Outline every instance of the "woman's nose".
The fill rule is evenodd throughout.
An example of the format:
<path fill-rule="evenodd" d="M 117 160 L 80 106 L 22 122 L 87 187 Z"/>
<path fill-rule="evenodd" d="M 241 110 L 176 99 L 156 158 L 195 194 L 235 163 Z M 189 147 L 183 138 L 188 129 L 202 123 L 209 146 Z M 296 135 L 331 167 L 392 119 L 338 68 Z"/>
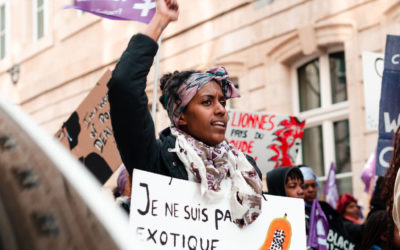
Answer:
<path fill-rule="evenodd" d="M 219 102 L 217 102 L 215 109 L 215 113 L 218 114 L 222 114 L 222 115 L 226 113 L 226 109 L 224 105 Z"/>

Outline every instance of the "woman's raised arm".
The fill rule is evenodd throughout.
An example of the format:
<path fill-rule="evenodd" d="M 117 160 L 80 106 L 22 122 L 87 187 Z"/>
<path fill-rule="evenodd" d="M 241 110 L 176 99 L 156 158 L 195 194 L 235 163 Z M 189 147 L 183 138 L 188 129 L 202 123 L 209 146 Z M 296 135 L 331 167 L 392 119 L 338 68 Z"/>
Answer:
<path fill-rule="evenodd" d="M 178 16 L 178 8 L 176 0 L 157 0 L 157 10 L 145 33 L 133 36 L 118 62 L 112 74 L 112 76 L 108 84 L 111 119 L 115 140 L 123 162 L 129 173 L 131 174 L 133 168 L 141 169 L 153 172 L 159 172 L 157 161 L 158 148 L 156 143 L 154 123 L 150 114 L 148 107 L 148 99 L 145 90 L 146 88 L 147 76 L 151 67 L 158 48 L 156 41 L 161 34 L 163 29 L 172 21 L 176 20 Z"/>
<path fill-rule="evenodd" d="M 156 12 L 151 21 L 144 34 L 150 37 L 155 41 L 157 41 L 163 31 L 171 21 L 174 21 L 178 19 L 179 14 L 179 10 L 178 5 L 176 0 L 157 0 L 157 8 Z"/>

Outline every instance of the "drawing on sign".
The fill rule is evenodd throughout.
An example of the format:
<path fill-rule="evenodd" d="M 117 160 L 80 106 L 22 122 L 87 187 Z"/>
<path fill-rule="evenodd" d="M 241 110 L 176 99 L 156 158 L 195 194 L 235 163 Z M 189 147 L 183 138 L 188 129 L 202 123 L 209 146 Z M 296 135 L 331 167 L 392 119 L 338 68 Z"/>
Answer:
<path fill-rule="evenodd" d="M 300 147 L 305 125 L 305 120 L 298 117 L 255 112 L 248 112 L 233 110 L 229 110 L 227 129 L 225 134 L 228 141 L 238 150 L 253 157 L 261 171 L 264 174 L 274 168 L 282 166 L 289 166 L 293 165 Z"/>
<path fill-rule="evenodd" d="M 280 218 L 275 218 L 270 224 L 267 234 L 266 239 L 263 245 L 260 249 L 261 250 L 284 250 L 289 249 L 291 236 L 292 232 L 291 227 L 291 225 L 287 218 L 287 214 L 285 214 L 284 217 Z"/>
<path fill-rule="evenodd" d="M 295 160 L 294 156 L 296 156 L 301 145 L 301 142 L 304 132 L 305 121 L 300 121 L 295 117 L 291 116 L 289 120 L 284 120 L 279 123 L 278 127 L 281 127 L 273 134 L 277 137 L 273 140 L 273 144 L 268 147 L 276 153 L 269 160 L 274 162 L 275 164 L 274 168 L 281 166 L 292 166 L 295 164 Z"/>
<path fill-rule="evenodd" d="M 112 174 L 120 165 L 121 161 L 113 135 L 108 97 L 108 90 L 106 84 L 111 74 L 108 70 L 101 78 L 75 111 L 71 115 L 56 134 L 56 138 L 70 150 L 73 155 L 82 162 L 99 181 L 104 184 Z"/>
<path fill-rule="evenodd" d="M 306 249 L 306 241 L 304 207 L 304 201 L 300 199 L 267 195 L 262 202 L 263 213 L 250 225 L 240 228 L 233 221 L 231 206 L 231 195 L 227 194 L 212 202 L 201 195 L 199 183 L 172 178 L 136 169 L 133 173 L 130 220 L 135 231 L 131 238 L 134 244 L 142 243 L 148 247 L 142 249 L 206 249 L 210 250 L 229 249 L 259 249 L 268 238 L 269 243 L 266 249 L 270 249 L 272 243 L 284 247 L 280 249 L 294 249 L 299 250 Z"/>

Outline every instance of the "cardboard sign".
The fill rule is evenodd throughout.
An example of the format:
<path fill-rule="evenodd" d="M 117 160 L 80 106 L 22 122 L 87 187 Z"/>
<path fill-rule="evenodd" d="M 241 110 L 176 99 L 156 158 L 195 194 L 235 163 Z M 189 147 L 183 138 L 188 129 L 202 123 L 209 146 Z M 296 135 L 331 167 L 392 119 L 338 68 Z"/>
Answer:
<path fill-rule="evenodd" d="M 34 250 L 49 249 L 131 249 L 128 219 L 121 209 L 100 191 L 100 185 L 90 173 L 62 146 L 41 128 L 16 105 L 7 102 L 5 97 L 0 96 L 0 219 L 0 227 L 1 249 L 30 249 Z"/>
<path fill-rule="evenodd" d="M 377 154 L 376 174 L 380 176 L 384 175 L 391 159 L 393 148 L 392 142 L 394 133 L 398 127 L 400 122 L 400 100 L 399 96 L 400 90 L 400 36 L 387 35 L 383 75 L 382 82 L 382 88 L 380 100 L 379 113 L 379 132 Z"/>
<path fill-rule="evenodd" d="M 89 94 L 76 110 L 62 126 L 60 130 L 56 133 L 56 137 L 80 160 L 84 163 L 89 170 L 93 173 L 103 185 L 114 171 L 119 167 L 122 162 L 113 135 L 110 113 L 110 108 L 108 100 L 108 89 L 106 85 L 111 76 L 110 71 L 107 71 L 101 78 Z"/>
<path fill-rule="evenodd" d="M 305 120 L 297 117 L 251 112 L 253 113 L 234 110 L 230 110 L 227 129 L 225 135 L 229 142 L 235 146 L 235 148 L 254 158 L 263 175 L 264 175 L 271 169 L 282 166 L 290 166 L 294 165 L 297 154 L 301 146 L 301 142 L 304 132 Z"/>
<path fill-rule="evenodd" d="M 200 187 L 198 183 L 176 179 L 135 169 L 133 174 L 132 197 L 130 220 L 135 232 L 132 239 L 135 243 L 143 245 L 141 249 L 243 249 L 269 249 L 273 244 L 286 246 L 287 243 L 289 248 L 275 248 L 279 249 L 292 249 L 301 250 L 306 248 L 304 201 L 300 199 L 266 195 L 262 205 L 262 213 L 251 225 L 241 228 L 231 222 L 229 193 L 225 197 L 211 203 L 204 200 L 200 194 Z"/>
<path fill-rule="evenodd" d="M 381 92 L 381 88 L 383 69 L 384 59 L 383 54 L 368 52 L 364 51 L 362 54 L 363 76 L 364 88 L 364 100 L 366 120 L 366 129 L 369 131 L 378 131 L 379 113 L 379 100 Z"/>

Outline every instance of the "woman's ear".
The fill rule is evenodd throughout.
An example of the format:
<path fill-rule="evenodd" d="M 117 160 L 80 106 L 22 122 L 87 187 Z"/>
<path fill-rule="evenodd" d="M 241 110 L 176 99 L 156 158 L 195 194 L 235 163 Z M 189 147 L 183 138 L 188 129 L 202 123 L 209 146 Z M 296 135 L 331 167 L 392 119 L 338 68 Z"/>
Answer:
<path fill-rule="evenodd" d="M 178 121 L 179 128 L 180 127 L 182 127 L 187 125 L 187 121 L 185 119 L 184 113 L 182 113 Z"/>

